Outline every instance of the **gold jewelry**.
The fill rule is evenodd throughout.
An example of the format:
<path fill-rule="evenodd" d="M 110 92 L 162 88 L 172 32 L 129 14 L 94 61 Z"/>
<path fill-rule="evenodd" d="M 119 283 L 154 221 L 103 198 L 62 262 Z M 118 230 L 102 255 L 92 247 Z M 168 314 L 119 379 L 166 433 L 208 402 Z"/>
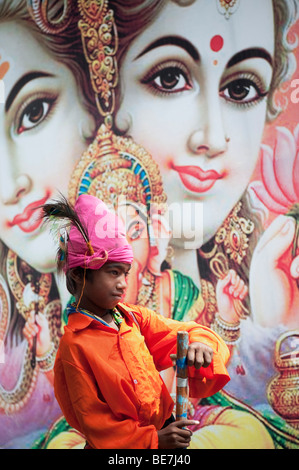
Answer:
<path fill-rule="evenodd" d="M 7 285 L 3 277 L 0 274 L 0 309 L 1 313 L 0 324 L 0 348 L 3 344 L 4 346 L 4 341 L 7 333 L 10 321 L 10 316 L 11 308 L 9 292 L 7 286 Z"/>
<path fill-rule="evenodd" d="M 61 16 L 56 20 L 50 20 L 48 13 L 48 8 L 49 0 L 27 0 L 27 5 L 29 12 L 36 23 L 43 32 L 47 34 L 58 34 L 65 30 L 68 26 L 71 20 L 72 0 L 63 0 L 63 10 Z"/>
<path fill-rule="evenodd" d="M 203 299 L 205 303 L 205 307 L 202 316 L 201 323 L 205 325 L 210 326 L 214 321 L 217 310 L 217 305 L 215 289 L 212 283 L 201 278 L 201 291 Z"/>
<path fill-rule="evenodd" d="M 118 38 L 114 18 L 113 10 L 108 9 L 108 0 L 96 0 L 90 1 L 82 0 L 78 0 L 78 7 L 81 17 L 78 23 L 81 34 L 84 52 L 89 68 L 91 82 L 95 93 L 97 105 L 101 115 L 104 117 L 113 115 L 115 103 L 115 95 L 114 90 L 118 82 L 117 69 L 116 54 L 118 47 Z"/>
<path fill-rule="evenodd" d="M 51 342 L 50 349 L 49 351 L 42 356 L 36 356 L 36 360 L 38 364 L 40 369 L 44 372 L 47 372 L 53 369 L 55 359 L 56 351 L 55 347 L 54 342 Z"/>
<path fill-rule="evenodd" d="M 16 306 L 18 311 L 26 321 L 31 310 L 34 310 L 34 303 L 32 300 L 27 306 L 24 300 L 24 293 L 25 289 L 31 289 L 31 282 L 29 282 L 25 285 L 21 279 L 19 274 L 17 265 L 18 259 L 17 255 L 12 250 L 8 250 L 7 259 L 7 277 L 9 286 L 14 297 L 16 301 Z M 39 309 L 43 312 L 45 307 L 48 302 L 48 299 L 51 287 L 52 279 L 52 275 L 49 273 L 45 274 L 42 274 L 39 283 Z"/>
<path fill-rule="evenodd" d="M 240 336 L 240 323 L 232 324 L 225 321 L 218 315 L 220 314 L 216 314 L 214 323 L 210 326 L 215 332 L 219 334 L 226 344 L 231 345 L 235 345 L 239 342 Z"/>
<path fill-rule="evenodd" d="M 142 285 L 138 292 L 138 297 L 137 301 L 138 305 L 143 306 L 155 311 L 158 314 L 160 310 L 158 302 L 160 286 L 158 283 L 158 279 L 147 269 L 143 272 Z"/>
<path fill-rule="evenodd" d="M 242 206 L 241 200 L 233 209 L 216 233 L 214 240 L 215 244 L 210 252 L 206 252 L 201 249 L 198 251 L 202 257 L 206 259 L 210 259 L 214 257 L 218 249 L 218 247 L 223 246 L 223 248 L 228 257 L 240 265 L 247 253 L 248 243 L 249 242 L 248 235 L 252 234 L 255 227 L 253 222 L 249 219 L 247 219 L 238 215 Z"/>
<path fill-rule="evenodd" d="M 99 129 L 95 140 L 83 154 L 78 162 L 70 179 L 69 188 L 69 202 L 74 203 L 78 196 L 86 193 L 94 195 L 116 210 L 119 204 L 126 201 L 140 204 L 146 214 L 148 204 L 153 203 L 163 211 L 166 206 L 166 196 L 163 190 L 161 177 L 158 166 L 146 150 L 139 146 L 131 138 L 116 136 L 103 124 Z"/>
<path fill-rule="evenodd" d="M 234 14 L 237 10 L 239 6 L 240 0 L 216 0 L 218 12 L 223 15 L 228 20 L 232 14 Z"/>
<path fill-rule="evenodd" d="M 26 350 L 21 367 L 21 371 L 15 386 L 12 390 L 6 390 L 0 383 L 0 407 L 5 413 L 9 414 L 20 411 L 28 402 L 35 388 L 40 367 L 32 368 L 30 363 L 31 359 L 31 351 L 28 344 Z M 55 348 L 52 355 L 48 357 L 46 363 L 41 363 L 41 367 L 46 367 L 45 372 L 53 367 L 55 355 L 59 342 L 61 322 L 61 304 L 59 299 L 48 302 L 52 279 L 52 274 L 42 274 L 40 281 L 39 304 L 39 310 L 43 312 L 49 323 L 50 334 Z M 25 285 L 20 276 L 18 270 L 18 260 L 17 256 L 12 250 L 8 250 L 7 259 L 7 272 L 8 284 L 13 295 L 16 301 L 16 307 L 18 311 L 26 321 L 33 306 L 31 301 L 28 305 L 24 302 L 24 292 L 26 288 L 31 288 L 29 283 Z M 10 311 L 9 293 L 4 279 L 0 286 L 0 300 L 2 305 L 1 328 L 1 335 L 0 339 L 4 341 L 9 323 Z"/>
<path fill-rule="evenodd" d="M 171 269 L 173 262 L 174 254 L 174 250 L 172 246 L 168 245 L 165 260 L 170 267 Z"/>
<path fill-rule="evenodd" d="M 243 203 L 239 202 L 234 208 L 231 213 L 224 222 L 221 228 L 217 232 L 215 238 L 215 242 L 219 245 L 223 244 L 225 250 L 229 257 L 240 265 L 246 255 L 249 241 L 247 235 L 253 234 L 254 224 L 250 219 L 246 219 L 238 215 Z"/>
<path fill-rule="evenodd" d="M 7 414 L 20 411 L 26 404 L 31 396 L 36 384 L 37 378 L 37 372 L 38 368 L 32 368 L 30 363 L 31 357 L 31 352 L 28 344 L 27 346 L 21 368 L 21 372 L 14 388 L 10 390 L 6 390 L 0 383 L 0 410 L 3 410 Z M 1 275 L 0 282 L 0 308 L 1 312 L 0 333 L 0 340 L 4 349 L 4 344 L 10 321 L 11 309 L 10 297 L 8 287 L 3 277 Z"/>

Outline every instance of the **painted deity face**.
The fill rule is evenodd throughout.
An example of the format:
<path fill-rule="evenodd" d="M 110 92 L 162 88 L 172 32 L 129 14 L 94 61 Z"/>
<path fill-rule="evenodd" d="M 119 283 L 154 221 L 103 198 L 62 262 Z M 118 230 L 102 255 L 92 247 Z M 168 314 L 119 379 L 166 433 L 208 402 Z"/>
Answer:
<path fill-rule="evenodd" d="M 35 208 L 56 196 L 58 191 L 67 194 L 68 181 L 75 162 L 86 147 L 85 139 L 80 135 L 80 125 L 88 123 L 91 118 L 84 109 L 79 98 L 75 80 L 69 69 L 53 58 L 27 29 L 12 23 L 1 23 L 0 32 L 0 67 L 4 62 L 3 77 L 5 96 L 4 103 L 0 103 L 0 220 L 0 237 L 5 244 L 36 269 L 46 272 L 55 268 L 55 250 L 54 243 L 47 227 L 41 228 L 40 212 Z"/>
<path fill-rule="evenodd" d="M 272 77 L 274 48 L 274 29 L 272 0 L 241 0 L 236 12 L 228 20 L 218 12 L 216 1 L 198 0 L 185 8 L 169 1 L 157 19 L 134 40 L 127 52 L 120 69 L 120 81 L 122 89 L 122 101 L 115 122 L 121 128 L 123 122 L 130 122 L 127 132 L 139 144 L 146 148 L 159 163 L 168 200 L 174 243 L 180 246 L 186 246 L 185 242 L 190 240 L 190 227 L 184 227 L 184 208 L 192 206 L 194 210 L 190 213 L 202 215 L 201 225 L 202 232 L 195 235 L 194 243 L 197 248 L 212 237 L 244 192 L 255 169 L 265 122 L 267 99 Z"/>

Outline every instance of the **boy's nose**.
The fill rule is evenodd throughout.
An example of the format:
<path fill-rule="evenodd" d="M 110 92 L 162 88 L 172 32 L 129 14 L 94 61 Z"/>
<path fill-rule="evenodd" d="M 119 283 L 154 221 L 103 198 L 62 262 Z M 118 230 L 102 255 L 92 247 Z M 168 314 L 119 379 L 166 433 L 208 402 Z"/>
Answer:
<path fill-rule="evenodd" d="M 122 290 L 126 289 L 127 285 L 127 280 L 125 274 L 123 274 L 119 279 L 117 284 L 117 288 L 120 290 Z"/>

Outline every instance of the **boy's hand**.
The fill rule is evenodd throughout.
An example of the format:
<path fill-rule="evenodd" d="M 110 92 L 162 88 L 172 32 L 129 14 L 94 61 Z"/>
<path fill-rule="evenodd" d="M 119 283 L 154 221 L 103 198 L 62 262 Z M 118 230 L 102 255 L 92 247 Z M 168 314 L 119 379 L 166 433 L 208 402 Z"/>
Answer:
<path fill-rule="evenodd" d="M 213 352 L 212 348 L 202 343 L 198 342 L 193 342 L 188 346 L 187 357 L 187 362 L 188 366 L 193 366 L 197 369 L 200 369 L 200 367 L 204 367 L 204 368 L 208 367 L 211 363 L 213 358 Z M 176 357 L 175 353 L 170 355 L 174 366 L 176 365 Z"/>
<path fill-rule="evenodd" d="M 182 419 L 184 420 L 175 421 L 159 431 L 158 432 L 158 449 L 166 449 L 185 448 L 189 446 L 191 440 L 192 432 L 184 426 L 199 424 L 199 422 L 194 420 Z"/>
<path fill-rule="evenodd" d="M 202 343 L 198 342 L 194 342 L 189 345 L 187 356 L 187 362 L 188 366 L 194 366 L 197 370 L 201 367 L 207 368 L 211 364 L 213 357 L 213 352 L 212 348 Z"/>

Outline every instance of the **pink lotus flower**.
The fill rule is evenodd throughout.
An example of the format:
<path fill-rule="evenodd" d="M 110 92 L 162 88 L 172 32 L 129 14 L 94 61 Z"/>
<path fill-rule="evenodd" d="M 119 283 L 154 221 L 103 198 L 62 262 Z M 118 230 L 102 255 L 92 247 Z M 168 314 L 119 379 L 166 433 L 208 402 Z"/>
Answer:
<path fill-rule="evenodd" d="M 261 150 L 261 171 L 262 181 L 254 181 L 250 186 L 260 201 L 272 212 L 279 214 L 285 214 L 293 204 L 299 201 L 299 123 L 293 133 L 288 129 L 284 127 L 276 127 L 276 139 L 274 149 L 266 145 L 262 145 Z"/>

